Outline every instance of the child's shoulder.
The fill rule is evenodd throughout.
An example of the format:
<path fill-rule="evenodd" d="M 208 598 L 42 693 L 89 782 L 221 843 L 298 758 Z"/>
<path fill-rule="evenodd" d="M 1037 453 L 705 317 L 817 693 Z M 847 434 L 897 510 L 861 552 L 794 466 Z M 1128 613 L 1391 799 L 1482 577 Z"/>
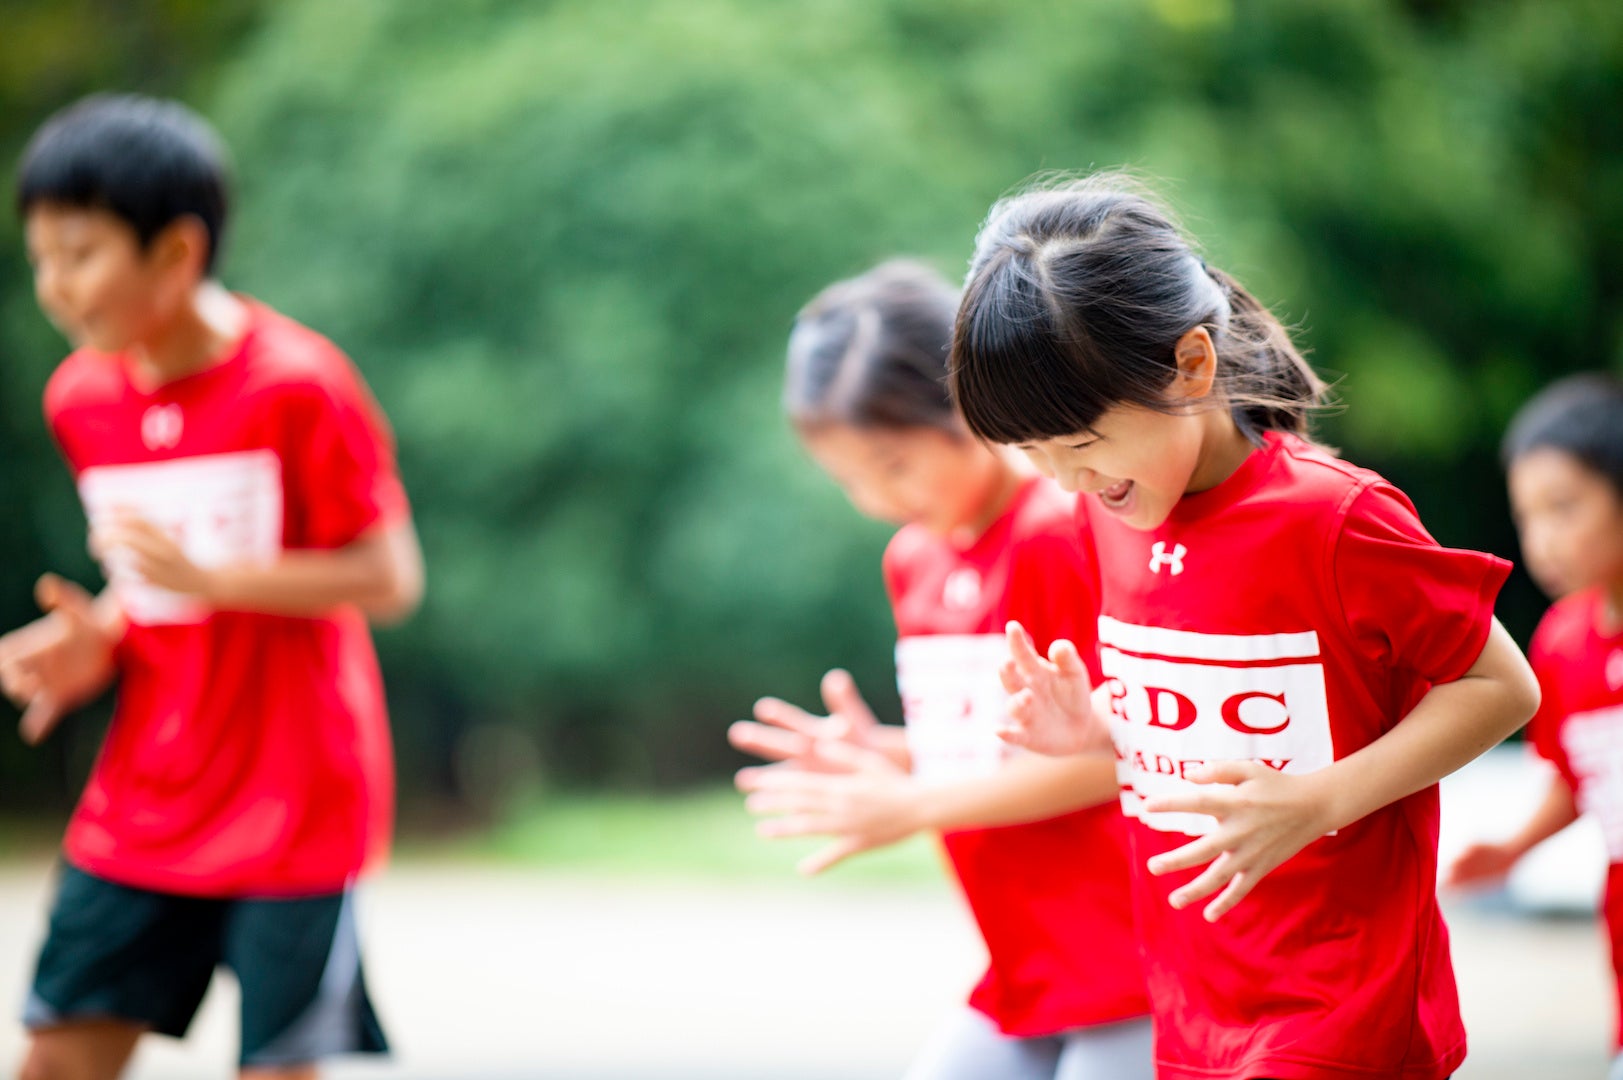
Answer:
<path fill-rule="evenodd" d="M 1533 659 L 1552 658 L 1570 658 L 1580 656 L 1595 624 L 1600 596 L 1598 589 L 1585 589 L 1560 598 L 1549 607 L 1539 623 L 1531 640 L 1529 652 Z"/>
<path fill-rule="evenodd" d="M 1023 563 L 1059 560 L 1070 561 L 1076 558 L 1081 542 L 1078 517 L 1080 500 L 1077 495 L 1065 491 L 1050 479 L 1039 477 L 1029 481 L 1011 512 L 1008 539 L 1009 547 L 1016 560 Z"/>
<path fill-rule="evenodd" d="M 893 578 L 898 574 L 904 573 L 923 559 L 927 558 L 939 547 L 940 541 L 928 528 L 918 524 L 907 524 L 898 529 L 887 543 L 882 558 L 882 567 L 887 578 Z"/>
<path fill-rule="evenodd" d="M 1418 513 L 1409 497 L 1377 471 L 1348 462 L 1328 449 L 1295 436 L 1277 436 L 1275 459 L 1277 465 L 1271 495 L 1305 516 L 1316 519 L 1337 532 L 1352 519 L 1372 519 L 1399 526 L 1404 532 L 1420 527 Z"/>
<path fill-rule="evenodd" d="M 127 377 L 116 359 L 88 348 L 79 348 L 63 360 L 48 379 L 44 394 L 45 413 L 52 418 L 72 407 L 116 400 L 123 394 L 127 384 Z"/>
<path fill-rule="evenodd" d="M 347 355 L 322 334 L 257 301 L 250 301 L 252 335 L 249 359 L 250 386 L 258 391 L 281 388 L 308 389 L 329 392 L 334 389 L 346 389 L 358 377 Z"/>
<path fill-rule="evenodd" d="M 1356 496 L 1373 485 L 1387 483 L 1376 471 L 1352 463 L 1340 457 L 1329 449 L 1296 436 L 1283 435 L 1277 437 L 1277 456 L 1282 465 L 1282 474 L 1290 486 L 1322 494 L 1336 502 Z"/>

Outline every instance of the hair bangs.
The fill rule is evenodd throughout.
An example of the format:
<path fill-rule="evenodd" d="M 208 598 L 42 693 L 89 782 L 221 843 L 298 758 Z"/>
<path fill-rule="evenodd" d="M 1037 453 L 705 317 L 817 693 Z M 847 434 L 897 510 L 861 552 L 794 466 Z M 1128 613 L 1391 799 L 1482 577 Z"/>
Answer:
<path fill-rule="evenodd" d="M 977 436 L 990 442 L 1014 445 L 1073 435 L 1089 430 L 1111 404 L 1086 375 L 1087 365 L 1064 333 L 1059 331 L 1035 278 L 1009 257 L 997 268 L 988 267 L 971 285 L 959 313 L 950 362 L 950 389 L 967 426 Z"/>

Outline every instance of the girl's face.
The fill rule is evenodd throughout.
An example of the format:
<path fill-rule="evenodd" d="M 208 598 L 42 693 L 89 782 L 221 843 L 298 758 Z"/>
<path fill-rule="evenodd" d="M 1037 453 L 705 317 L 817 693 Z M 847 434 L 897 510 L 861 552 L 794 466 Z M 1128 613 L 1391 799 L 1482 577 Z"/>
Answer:
<path fill-rule="evenodd" d="M 1068 490 L 1091 494 L 1106 512 L 1119 516 L 1131 527 L 1148 531 L 1161 526 L 1183 495 L 1215 486 L 1237 469 L 1253 448 L 1238 430 L 1226 405 L 1213 394 L 1217 368 L 1217 353 L 1207 330 L 1198 326 L 1180 337 L 1174 348 L 1177 371 L 1164 393 L 1170 413 L 1135 405 L 1118 405 L 1105 412 L 1088 432 L 1020 445 L 1038 469 Z"/>
<path fill-rule="evenodd" d="M 1623 583 L 1623 497 L 1605 477 L 1566 452 L 1550 447 L 1539 447 L 1513 460 L 1507 473 L 1511 505 L 1527 569 L 1542 589 L 1553 598 L 1596 585 L 1614 589 Z"/>
<path fill-rule="evenodd" d="M 1137 406 L 1119 406 L 1106 412 L 1088 433 L 1027 443 L 1019 447 L 1041 471 L 1067 490 L 1091 494 L 1105 511 L 1119 516 L 1131 527 L 1150 531 L 1165 521 L 1184 494 L 1193 488 L 1201 464 L 1208 420 L 1214 413 L 1166 414 Z"/>
<path fill-rule="evenodd" d="M 840 486 L 855 507 L 865 515 L 894 524 L 920 524 L 942 536 L 974 523 L 995 494 L 1008 466 L 991 450 L 973 439 L 933 428 L 867 429 L 831 424 L 802 432 L 802 441 L 817 464 Z"/>

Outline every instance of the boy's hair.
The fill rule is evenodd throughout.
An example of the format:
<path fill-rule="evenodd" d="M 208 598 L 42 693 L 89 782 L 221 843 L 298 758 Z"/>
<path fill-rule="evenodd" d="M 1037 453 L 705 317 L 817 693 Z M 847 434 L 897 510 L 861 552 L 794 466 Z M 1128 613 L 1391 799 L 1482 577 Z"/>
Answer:
<path fill-rule="evenodd" d="M 1241 431 L 1254 442 L 1268 429 L 1306 434 L 1310 413 L 1318 406 L 1325 388 L 1277 318 L 1230 276 L 1206 265 L 1166 208 L 1122 173 L 1105 173 L 1027 190 L 995 204 L 977 238 L 952 348 L 951 388 L 971 431 L 990 441 L 1017 444 L 1087 432 L 1104 412 L 1123 403 L 1169 412 L 1164 392 L 1176 374 L 1175 344 L 1188 331 L 1203 325 L 1211 334 L 1218 358 L 1217 387 Z"/>
<path fill-rule="evenodd" d="M 131 226 L 144 249 L 162 229 L 184 216 L 197 217 L 207 229 L 209 244 L 204 274 L 212 273 L 222 244 L 229 201 L 229 165 L 227 151 L 211 127 L 195 113 L 179 103 L 133 95 L 91 95 L 53 115 L 34 135 L 24 152 L 18 173 L 16 208 L 20 217 L 40 204 L 107 210 Z"/>
<path fill-rule="evenodd" d="M 1518 410 L 1504 436 L 1501 451 L 1506 468 L 1525 455 L 1542 447 L 1563 451 L 1609 481 L 1619 496 L 1623 498 L 1623 380 L 1608 373 L 1594 372 L 1567 376 L 1542 390 Z"/>
<path fill-rule="evenodd" d="M 959 294 L 942 276 L 921 262 L 894 258 L 859 276 L 829 285 L 799 312 L 789 342 L 783 401 L 791 422 L 804 429 L 836 424 L 869 429 L 935 428 L 955 433 L 963 432 L 946 385 L 946 365 Z"/>

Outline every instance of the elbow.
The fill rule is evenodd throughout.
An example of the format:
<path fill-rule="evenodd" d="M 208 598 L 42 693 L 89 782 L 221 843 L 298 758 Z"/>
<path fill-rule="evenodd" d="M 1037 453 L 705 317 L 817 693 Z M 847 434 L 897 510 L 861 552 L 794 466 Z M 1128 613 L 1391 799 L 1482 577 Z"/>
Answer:
<path fill-rule="evenodd" d="M 420 608 L 425 590 L 424 575 L 419 565 L 411 570 L 391 574 L 376 594 L 365 606 L 366 613 L 374 624 L 384 626 L 396 625 L 407 620 Z"/>
<path fill-rule="evenodd" d="M 1531 668 L 1523 663 L 1515 694 L 1518 720 L 1517 729 L 1529 722 L 1537 711 L 1542 701 L 1542 690 Z"/>

